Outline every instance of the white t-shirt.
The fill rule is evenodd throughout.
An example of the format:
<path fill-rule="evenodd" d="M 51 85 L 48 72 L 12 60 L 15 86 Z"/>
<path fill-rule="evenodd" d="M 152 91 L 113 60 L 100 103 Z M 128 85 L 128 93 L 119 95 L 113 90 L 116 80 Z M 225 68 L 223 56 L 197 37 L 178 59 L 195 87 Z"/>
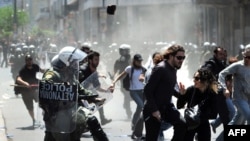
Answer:
<path fill-rule="evenodd" d="M 128 89 L 133 90 L 140 90 L 144 89 L 144 85 L 143 82 L 139 81 L 139 77 L 141 74 L 143 70 L 141 68 L 139 69 L 135 69 L 134 67 L 132 78 L 130 82 L 130 88 Z M 127 73 L 131 78 L 131 71 L 132 67 L 130 66 L 128 66 L 125 68 L 125 72 L 127 72 Z"/>

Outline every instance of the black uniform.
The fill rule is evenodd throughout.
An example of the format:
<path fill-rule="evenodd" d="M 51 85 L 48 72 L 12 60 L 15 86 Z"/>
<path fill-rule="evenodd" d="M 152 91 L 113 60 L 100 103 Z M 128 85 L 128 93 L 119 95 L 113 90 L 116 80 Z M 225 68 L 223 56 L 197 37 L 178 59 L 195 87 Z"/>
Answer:
<path fill-rule="evenodd" d="M 130 65 L 131 61 L 131 57 L 130 54 L 121 54 L 121 56 L 115 61 L 114 68 L 114 72 L 119 74 L 124 71 L 126 67 Z M 129 91 L 123 88 L 124 83 L 122 78 L 120 81 L 121 87 L 121 91 L 123 95 L 124 93 L 124 101 L 123 106 L 126 111 L 127 117 L 130 118 L 131 118 L 132 114 L 132 112 L 130 104 L 131 100 L 132 100 L 129 94 Z"/>
<path fill-rule="evenodd" d="M 217 94 L 211 90 L 209 89 L 208 89 L 204 92 L 202 92 L 198 89 L 197 89 L 192 86 L 191 86 L 186 90 L 186 94 L 179 97 L 177 101 L 177 108 L 183 108 L 186 103 L 188 107 L 194 107 L 194 106 L 199 104 L 202 105 L 198 108 L 200 108 L 200 117 L 201 121 L 200 125 L 196 128 L 192 130 L 188 130 L 185 136 L 185 141 L 193 141 L 194 139 L 195 133 L 198 133 L 198 141 L 210 141 L 211 139 L 211 133 L 210 128 L 209 119 L 215 119 L 217 115 L 217 109 L 216 105 L 217 101 L 216 96 Z M 202 101 L 203 101 L 203 104 L 200 104 Z M 191 102 L 192 100 L 192 104 Z"/>
<path fill-rule="evenodd" d="M 152 73 L 150 79 L 146 85 L 144 89 L 144 91 L 146 98 L 146 102 L 144 106 L 143 115 L 145 120 L 146 132 L 146 141 L 153 141 L 157 140 L 159 134 L 161 123 L 154 117 L 152 117 L 152 113 L 158 110 L 160 111 L 163 120 L 173 125 L 174 129 L 174 134 L 172 140 L 173 141 L 180 141 L 184 140 L 184 136 L 186 132 L 186 125 L 185 120 L 184 118 L 176 108 L 172 102 L 172 97 L 173 95 L 177 96 L 179 95 L 175 92 L 174 88 L 177 82 L 176 75 L 177 70 L 171 66 L 169 65 L 167 61 L 161 61 L 152 71 Z"/>

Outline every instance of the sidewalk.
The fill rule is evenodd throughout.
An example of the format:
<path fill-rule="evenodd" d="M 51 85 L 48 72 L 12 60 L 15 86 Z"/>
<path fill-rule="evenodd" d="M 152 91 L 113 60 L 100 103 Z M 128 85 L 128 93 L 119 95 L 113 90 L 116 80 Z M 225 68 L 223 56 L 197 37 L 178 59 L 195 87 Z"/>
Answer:
<path fill-rule="evenodd" d="M 6 133 L 6 129 L 5 124 L 4 117 L 3 117 L 1 109 L 0 110 L 0 141 L 7 141 Z"/>

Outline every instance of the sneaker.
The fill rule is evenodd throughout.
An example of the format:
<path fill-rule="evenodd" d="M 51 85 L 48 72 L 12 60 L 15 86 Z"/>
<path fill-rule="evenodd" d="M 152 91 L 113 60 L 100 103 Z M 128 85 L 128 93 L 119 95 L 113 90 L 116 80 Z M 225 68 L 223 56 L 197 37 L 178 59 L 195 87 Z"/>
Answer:
<path fill-rule="evenodd" d="M 111 119 L 103 119 L 102 121 L 101 119 L 101 124 L 104 125 L 109 123 L 113 120 Z"/>
<path fill-rule="evenodd" d="M 137 139 L 137 137 L 134 133 L 131 135 L 131 139 Z"/>
<path fill-rule="evenodd" d="M 145 136 L 141 136 L 140 139 L 141 140 L 146 140 L 146 137 Z"/>
<path fill-rule="evenodd" d="M 133 134 L 132 132 L 131 139 L 136 140 L 145 140 L 147 138 L 143 135 L 139 136 L 136 136 L 134 132 Z"/>

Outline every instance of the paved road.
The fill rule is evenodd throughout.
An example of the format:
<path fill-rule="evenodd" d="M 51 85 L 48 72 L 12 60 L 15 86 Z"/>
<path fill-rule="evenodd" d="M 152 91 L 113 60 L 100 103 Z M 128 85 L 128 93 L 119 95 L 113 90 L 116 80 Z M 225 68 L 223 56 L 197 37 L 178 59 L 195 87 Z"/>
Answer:
<path fill-rule="evenodd" d="M 0 95 L 0 104 L 3 115 L 5 119 L 5 123 L 7 128 L 6 131 L 9 141 L 43 141 L 44 129 L 39 128 L 33 129 L 31 128 L 32 122 L 31 118 L 30 118 L 21 98 L 17 97 L 13 94 L 13 88 L 9 85 L 13 84 L 13 80 L 11 80 L 11 76 L 9 72 L 9 68 L 1 68 L 0 71 L 1 79 L 0 88 L 1 92 Z M 123 102 L 123 97 L 119 90 L 117 89 L 114 94 L 112 100 L 104 106 L 104 111 L 107 118 L 111 118 L 114 120 L 108 124 L 103 126 L 104 130 L 108 134 L 110 141 L 131 141 L 130 135 L 131 133 L 130 127 L 131 123 L 130 121 L 126 120 L 126 116 L 122 106 Z M 191 82 L 184 79 L 186 76 L 185 66 L 178 74 L 179 77 L 182 82 L 185 81 L 186 84 Z M 172 127 L 170 129 L 164 132 L 165 140 L 170 140 L 173 132 Z M 92 141 L 92 139 L 89 132 L 84 134 L 81 140 L 88 141 Z M 135 104 L 131 101 L 131 106 L 135 111 Z M 218 134 L 212 134 L 212 139 L 213 141 Z M 98 112 L 94 114 L 99 118 Z M 217 133 L 221 130 L 220 126 Z"/>

